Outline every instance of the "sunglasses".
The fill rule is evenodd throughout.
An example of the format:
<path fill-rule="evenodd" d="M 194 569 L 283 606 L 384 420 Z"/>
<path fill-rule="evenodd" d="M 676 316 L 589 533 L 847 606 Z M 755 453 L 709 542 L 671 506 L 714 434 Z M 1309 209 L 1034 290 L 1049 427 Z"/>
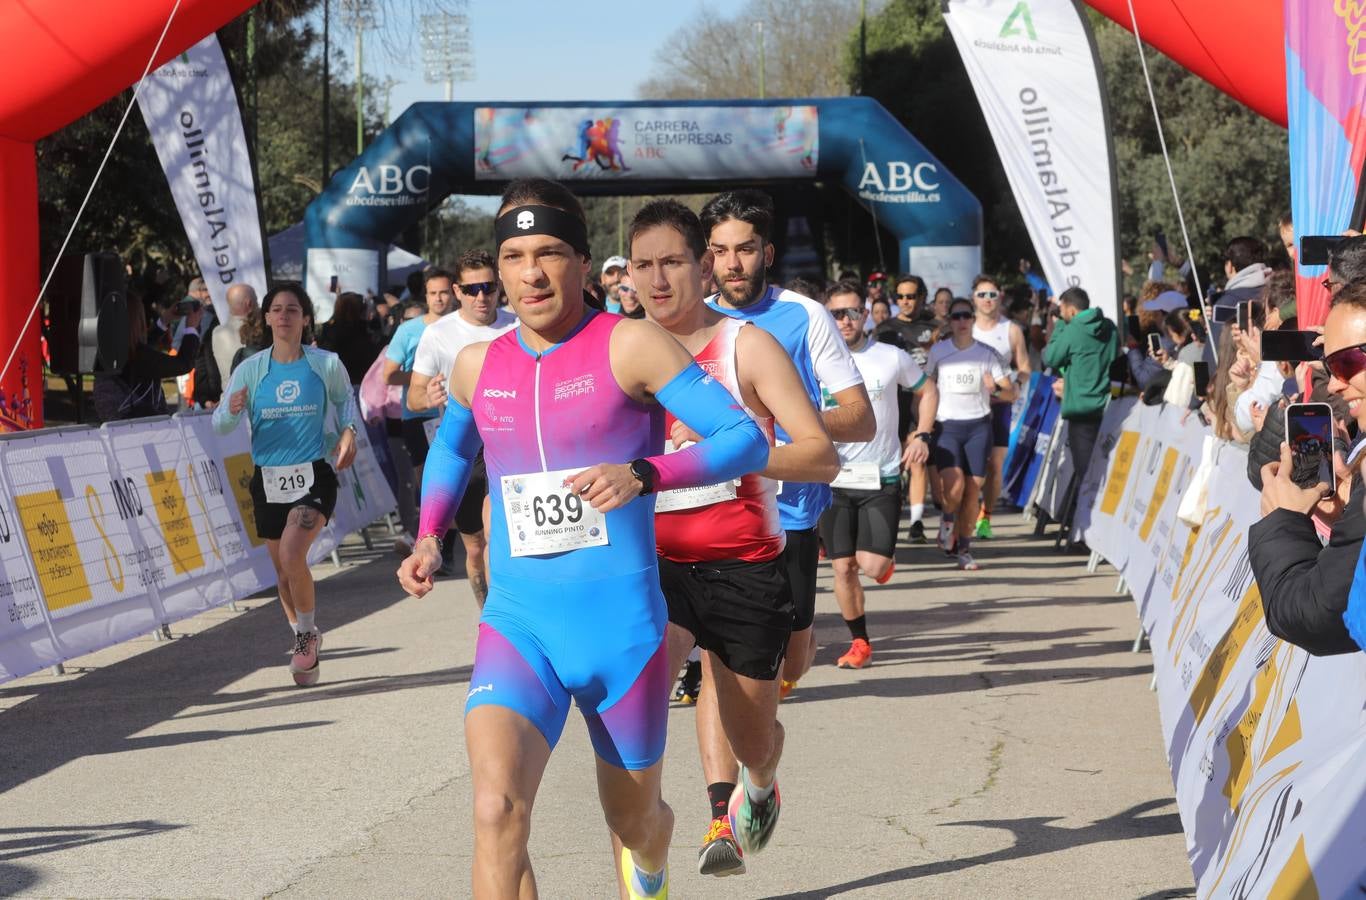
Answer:
<path fill-rule="evenodd" d="M 1356 376 L 1366 370 L 1366 343 L 1346 347 L 1325 356 L 1323 360 L 1324 365 L 1331 375 L 1344 382 L 1348 382 Z"/>
<path fill-rule="evenodd" d="M 637 290 L 633 287 L 629 285 L 619 285 L 619 294 L 629 294 L 633 295 L 637 294 Z"/>
<path fill-rule="evenodd" d="M 861 317 L 863 311 L 858 308 L 842 308 L 830 310 L 831 315 L 837 320 L 855 320 Z"/>
<path fill-rule="evenodd" d="M 497 288 L 497 282 L 489 281 L 464 284 L 459 284 L 458 287 L 461 293 L 470 297 L 474 297 L 481 293 L 490 295 L 494 293 Z"/>
<path fill-rule="evenodd" d="M 977 298 L 984 299 L 997 299 L 1000 295 L 998 291 L 978 291 L 973 295 Z"/>
<path fill-rule="evenodd" d="M 962 312 L 953 313 L 948 317 L 952 320 L 959 321 L 975 319 L 975 313 L 964 311 Z"/>
<path fill-rule="evenodd" d="M 905 301 L 914 301 L 920 299 L 920 295 L 917 293 L 897 293 L 896 295 L 897 299 Z"/>

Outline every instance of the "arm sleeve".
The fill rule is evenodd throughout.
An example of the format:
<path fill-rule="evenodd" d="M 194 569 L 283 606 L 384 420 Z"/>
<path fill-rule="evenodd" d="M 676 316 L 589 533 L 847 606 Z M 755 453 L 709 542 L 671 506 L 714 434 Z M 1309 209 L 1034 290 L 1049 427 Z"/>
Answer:
<path fill-rule="evenodd" d="M 863 379 L 846 344 L 835 328 L 832 317 L 825 309 L 818 306 L 808 310 L 808 324 L 807 339 L 816 378 L 833 394 L 864 383 Z"/>
<path fill-rule="evenodd" d="M 1363 514 L 1347 512 L 1334 530 L 1329 546 L 1322 547 L 1310 518 L 1289 510 L 1277 509 L 1249 529 L 1249 561 L 1259 588 L 1268 631 L 1316 656 L 1358 651 L 1343 619 L 1362 544 Z M 1361 505 L 1361 492 L 1352 492 L 1358 511 Z"/>
<path fill-rule="evenodd" d="M 721 384 L 706 375 L 696 363 L 691 363 L 656 394 L 657 400 L 676 418 L 703 437 L 702 441 L 676 453 L 653 456 L 648 459 L 658 473 L 656 491 L 721 483 L 764 468 L 768 464 L 769 446 L 766 437 Z"/>
<path fill-rule="evenodd" d="M 241 367 L 233 371 L 224 390 L 222 400 L 214 410 L 212 414 L 212 424 L 215 431 L 220 434 L 228 434 L 236 428 L 243 413 L 233 414 L 229 412 L 230 400 L 231 395 L 244 387 Z M 244 412 L 250 409 L 250 396 L 248 396 Z"/>
<path fill-rule="evenodd" d="M 472 411 L 458 402 L 452 401 L 448 405 L 442 422 L 430 446 L 423 473 L 418 538 L 430 534 L 443 535 L 450 525 L 468 483 L 473 462 L 482 444 Z"/>

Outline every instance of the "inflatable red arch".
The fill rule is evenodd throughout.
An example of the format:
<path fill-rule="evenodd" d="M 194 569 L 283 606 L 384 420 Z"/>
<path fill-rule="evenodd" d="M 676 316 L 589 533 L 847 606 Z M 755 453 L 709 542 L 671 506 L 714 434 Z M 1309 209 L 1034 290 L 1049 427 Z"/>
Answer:
<path fill-rule="evenodd" d="M 38 317 L 21 333 L 25 316 L 40 287 L 37 179 L 34 144 L 38 139 L 59 130 L 138 80 L 175 4 L 173 0 L 140 0 L 128 4 L 103 0 L 0 0 L 0 55 L 7 76 L 0 80 L 0 367 L 17 342 L 21 347 L 0 388 L 0 430 L 42 424 L 42 371 Z M 154 64 L 162 65 L 252 6 L 256 0 L 182 0 Z M 104 148 L 91 146 L 90 153 L 102 153 Z"/>
<path fill-rule="evenodd" d="M 142 0 L 132 3 L 112 3 L 107 0 L 0 0 L 0 55 L 8 75 L 0 84 L 0 366 L 17 342 L 21 348 L 0 387 L 0 429 L 42 426 L 42 374 L 37 317 L 22 334 L 23 319 L 40 286 L 35 141 L 70 123 L 133 83 L 139 76 L 174 5 L 173 0 Z M 1244 0 L 1231 18 L 1227 4 L 1201 0 L 1134 0 L 1140 31 L 1147 42 L 1267 118 L 1286 124 L 1282 0 Z M 166 62 L 254 5 L 254 0 L 182 0 L 155 64 Z M 1128 28 L 1130 24 L 1127 0 L 1085 0 L 1091 6 Z"/>

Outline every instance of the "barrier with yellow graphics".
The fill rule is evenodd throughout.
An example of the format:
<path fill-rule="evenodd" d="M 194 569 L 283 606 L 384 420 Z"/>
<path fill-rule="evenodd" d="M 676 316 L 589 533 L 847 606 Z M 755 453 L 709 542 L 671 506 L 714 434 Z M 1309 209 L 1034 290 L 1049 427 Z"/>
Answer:
<path fill-rule="evenodd" d="M 246 428 L 225 436 L 214 433 L 208 415 L 180 415 L 90 427 L 80 426 L 13 434 L 0 439 L 0 682 L 79 656 L 272 586 L 275 575 L 264 545 L 255 532 L 248 489 L 252 468 Z M 391 511 L 395 502 L 362 429 L 353 466 L 341 474 L 337 510 L 313 548 L 312 562 L 326 557 L 345 536 Z"/>
<path fill-rule="evenodd" d="M 1366 653 L 1316 658 L 1268 634 L 1247 554 L 1247 529 L 1260 518 L 1259 497 L 1247 480 L 1245 449 L 1215 441 L 1205 509 L 1194 528 L 1176 516 L 1182 498 L 1195 476 L 1210 429 L 1170 407 L 1147 407 L 1127 398 L 1110 405 L 1094 460 L 1081 488 L 1076 525 L 1090 547 L 1119 570 L 1134 597 L 1152 648 L 1161 720 L 1190 859 L 1201 897 L 1290 898 L 1359 896 L 1366 879 Z"/>

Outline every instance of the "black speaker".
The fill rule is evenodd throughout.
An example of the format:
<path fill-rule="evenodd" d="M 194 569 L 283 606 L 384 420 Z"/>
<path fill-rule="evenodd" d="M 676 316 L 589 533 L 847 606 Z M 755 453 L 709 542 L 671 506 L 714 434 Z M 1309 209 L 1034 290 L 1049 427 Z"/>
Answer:
<path fill-rule="evenodd" d="M 62 258 L 54 274 L 45 297 L 48 307 L 47 340 L 52 371 L 65 374 L 93 373 L 98 365 L 104 371 L 118 371 L 126 364 L 128 357 L 128 313 L 124 264 L 116 253 L 101 252 Z"/>

